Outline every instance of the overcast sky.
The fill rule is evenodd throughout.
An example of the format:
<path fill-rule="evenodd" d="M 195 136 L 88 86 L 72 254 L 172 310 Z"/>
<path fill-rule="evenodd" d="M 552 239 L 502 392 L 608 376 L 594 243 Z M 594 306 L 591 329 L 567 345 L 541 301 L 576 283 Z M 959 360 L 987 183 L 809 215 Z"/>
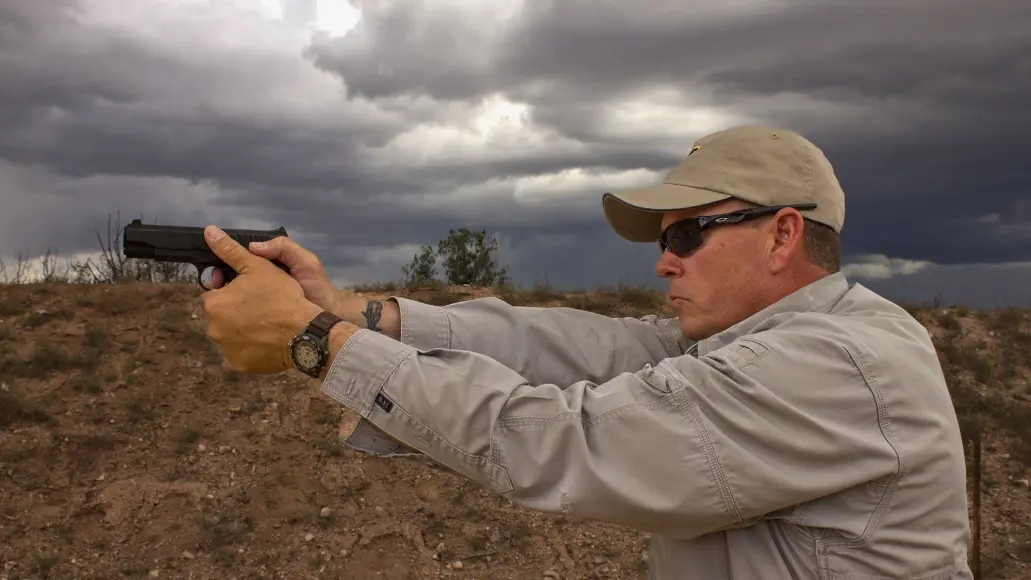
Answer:
<path fill-rule="evenodd" d="M 501 258 L 522 285 L 541 279 L 566 288 L 630 281 L 654 282 L 654 246 L 625 243 L 607 228 L 600 202 L 603 191 L 658 182 L 701 135 L 730 126 L 760 121 L 800 131 L 826 151 L 847 193 L 845 240 L 851 278 L 898 299 L 1031 305 L 1031 14 L 1027 0 L 936 0 L 827 2 L 823 0 L 554 0 L 377 0 L 344 2 L 323 0 L 0 0 L 0 256 L 39 255 L 51 246 L 65 256 L 97 250 L 94 230 L 105 230 L 109 214 L 174 224 L 285 228 L 322 258 L 339 284 L 396 279 L 421 244 L 434 243 L 455 227 L 486 228 L 502 242 Z"/>

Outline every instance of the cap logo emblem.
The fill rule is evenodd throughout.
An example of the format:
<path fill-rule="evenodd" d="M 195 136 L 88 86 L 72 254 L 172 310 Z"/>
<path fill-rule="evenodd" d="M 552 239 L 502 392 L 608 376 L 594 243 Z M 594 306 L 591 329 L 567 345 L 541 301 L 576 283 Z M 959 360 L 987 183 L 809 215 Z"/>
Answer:
<path fill-rule="evenodd" d="M 693 154 L 700 149 L 700 146 L 698 145 L 694 145 L 688 154 L 688 156 L 692 155 Z"/>

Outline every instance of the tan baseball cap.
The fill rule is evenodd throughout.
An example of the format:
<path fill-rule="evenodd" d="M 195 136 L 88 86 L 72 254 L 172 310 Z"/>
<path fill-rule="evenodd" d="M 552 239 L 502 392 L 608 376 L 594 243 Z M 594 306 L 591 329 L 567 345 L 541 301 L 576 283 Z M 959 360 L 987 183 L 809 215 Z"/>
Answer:
<path fill-rule="evenodd" d="M 621 237 L 634 242 L 653 242 L 659 238 L 663 212 L 682 210 L 733 198 L 764 206 L 803 203 L 818 203 L 817 209 L 801 212 L 806 218 L 829 226 L 839 233 L 843 227 L 845 206 L 844 193 L 830 163 L 821 150 L 796 132 L 763 125 L 744 125 L 709 134 L 697 140 L 685 159 L 669 172 L 662 183 L 649 187 L 604 193 L 603 208 L 607 221 Z"/>

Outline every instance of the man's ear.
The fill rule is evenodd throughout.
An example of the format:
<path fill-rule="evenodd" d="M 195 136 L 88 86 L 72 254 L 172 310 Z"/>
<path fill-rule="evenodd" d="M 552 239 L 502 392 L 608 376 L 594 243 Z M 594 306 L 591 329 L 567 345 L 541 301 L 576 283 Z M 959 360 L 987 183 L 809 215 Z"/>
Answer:
<path fill-rule="evenodd" d="M 804 221 L 800 213 L 796 210 L 788 208 L 776 214 L 771 222 L 772 234 L 770 258 L 771 262 L 771 269 L 775 272 L 779 272 L 786 268 L 793 260 L 796 253 L 801 249 L 804 238 Z"/>

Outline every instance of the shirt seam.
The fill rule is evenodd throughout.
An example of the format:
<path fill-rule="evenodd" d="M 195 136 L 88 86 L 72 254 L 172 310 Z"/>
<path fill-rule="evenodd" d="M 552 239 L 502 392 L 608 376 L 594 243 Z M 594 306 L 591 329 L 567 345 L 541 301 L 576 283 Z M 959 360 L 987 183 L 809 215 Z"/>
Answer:
<path fill-rule="evenodd" d="M 398 305 L 399 313 L 399 325 L 400 329 L 399 334 L 400 341 L 404 344 L 410 344 L 413 342 L 409 317 L 409 306 L 404 301 L 400 300 L 396 297 L 392 297 L 387 300 L 392 300 Z"/>
<path fill-rule="evenodd" d="M 888 507 L 899 482 L 906 473 L 906 458 L 893 432 L 890 415 L 873 371 L 858 351 L 849 345 L 840 345 L 853 363 L 873 397 L 878 418 L 878 423 L 883 438 L 895 454 L 898 466 L 885 488 L 862 534 L 857 538 L 828 538 L 825 542 L 826 548 L 836 548 L 843 547 L 854 548 L 866 545 L 879 528 L 881 518 Z"/>
<path fill-rule="evenodd" d="M 674 335 L 667 331 L 664 325 L 657 323 L 656 325 L 666 345 L 667 354 L 670 356 L 679 356 L 680 354 L 679 342 Z"/>
<path fill-rule="evenodd" d="M 724 510 L 731 522 L 741 521 L 741 514 L 727 477 L 711 439 L 703 423 L 698 415 L 695 405 L 687 396 L 687 389 L 681 389 L 674 392 L 674 401 L 691 424 L 695 430 L 704 453 L 707 465 L 720 493 L 724 506 Z"/>
<path fill-rule="evenodd" d="M 445 331 L 444 341 L 445 347 L 449 350 L 453 348 L 452 322 L 451 319 L 450 314 L 447 309 L 441 307 L 441 312 L 443 313 L 444 323 L 444 333 Z"/>
<path fill-rule="evenodd" d="M 742 516 L 731 486 L 711 438 L 700 417 L 694 404 L 689 398 L 687 388 L 681 388 L 671 393 L 681 412 L 689 421 L 697 433 L 708 466 L 723 500 L 724 509 L 730 519 L 730 523 L 742 522 Z M 747 338 L 765 348 L 764 353 L 756 353 L 753 349 L 748 349 L 752 356 L 746 357 L 745 363 L 738 368 L 739 372 L 753 365 L 773 351 L 771 347 L 765 343 L 755 338 Z M 655 369 L 676 383 L 674 378 L 660 368 Z M 740 338 L 744 339 L 746 335 Z"/>

